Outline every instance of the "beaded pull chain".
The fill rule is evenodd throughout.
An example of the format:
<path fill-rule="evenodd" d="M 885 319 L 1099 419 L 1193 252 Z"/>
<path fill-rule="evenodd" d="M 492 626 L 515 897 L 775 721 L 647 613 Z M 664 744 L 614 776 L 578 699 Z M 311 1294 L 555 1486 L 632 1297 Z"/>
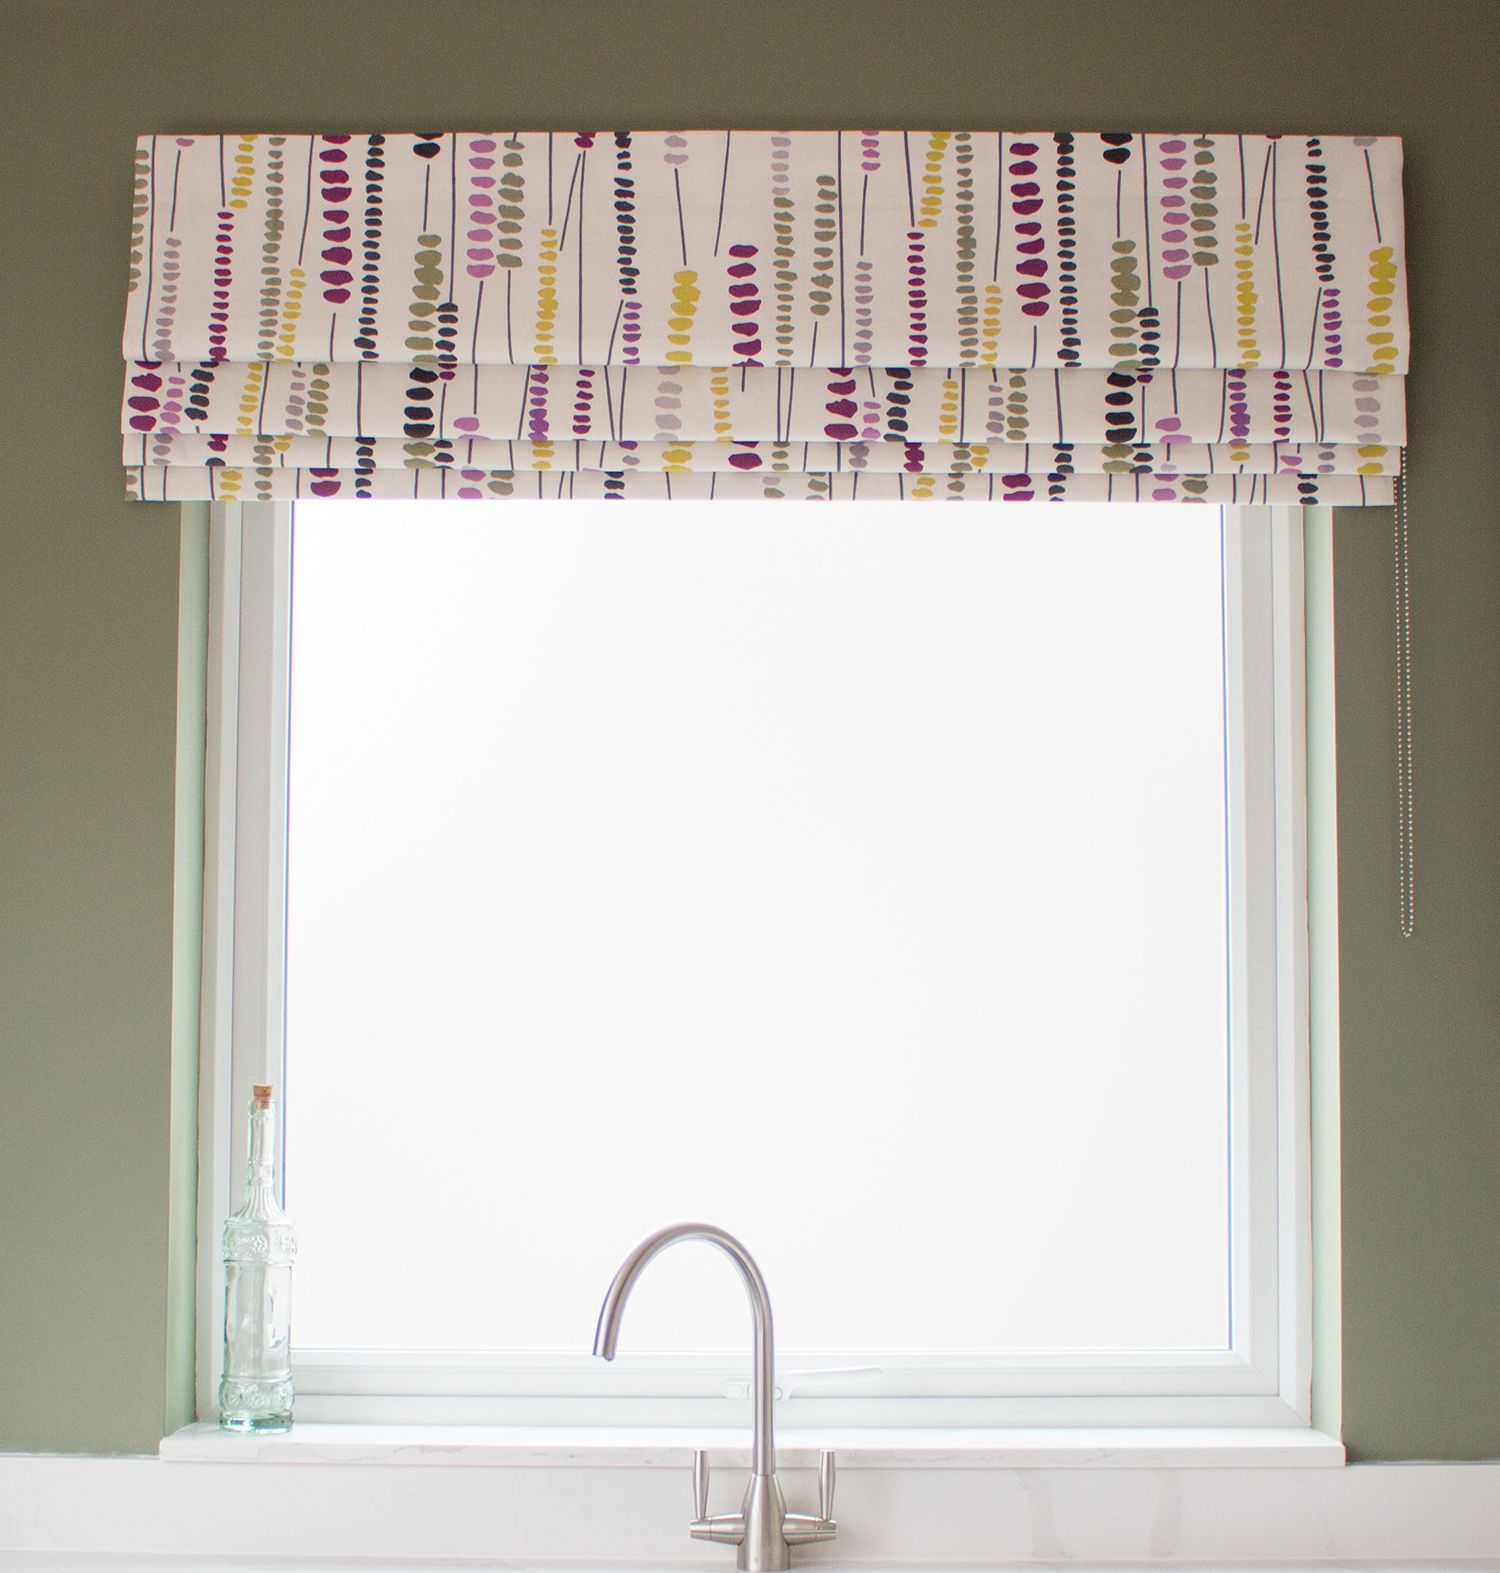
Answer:
<path fill-rule="evenodd" d="M 1411 673 L 1410 572 L 1407 497 L 1407 454 L 1403 447 L 1395 494 L 1394 535 L 1396 605 L 1397 809 L 1399 882 L 1398 909 L 1402 936 L 1409 938 L 1414 934 L 1416 889 L 1415 850 L 1415 813 Z"/>

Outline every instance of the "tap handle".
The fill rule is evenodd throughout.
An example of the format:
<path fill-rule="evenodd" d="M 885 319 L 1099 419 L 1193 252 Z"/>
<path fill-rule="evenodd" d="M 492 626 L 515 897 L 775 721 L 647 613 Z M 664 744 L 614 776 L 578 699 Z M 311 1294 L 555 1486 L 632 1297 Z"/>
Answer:
<path fill-rule="evenodd" d="M 746 1530 L 744 1516 L 740 1511 L 713 1515 L 693 1521 L 690 1525 L 690 1535 L 693 1539 L 722 1544 L 741 1546 L 745 1540 Z"/>
<path fill-rule="evenodd" d="M 701 1521 L 706 1519 L 709 1489 L 710 1468 L 707 1450 L 699 1449 L 694 1452 L 693 1467 L 693 1491 L 695 1514 L 695 1519 Z"/>
<path fill-rule="evenodd" d="M 710 1467 L 707 1450 L 699 1449 L 694 1451 L 693 1468 L 693 1488 L 695 1516 L 689 1527 L 692 1538 L 724 1544 L 740 1545 L 745 1537 L 745 1522 L 743 1513 L 735 1512 L 710 1515 L 708 1509 Z"/>
<path fill-rule="evenodd" d="M 784 1515 L 783 1535 L 789 1545 L 800 1545 L 834 1540 L 839 1527 L 833 1516 L 833 1506 L 836 1474 L 834 1453 L 830 1450 L 821 1452 L 819 1472 L 819 1511 L 817 1515 L 789 1511 Z"/>

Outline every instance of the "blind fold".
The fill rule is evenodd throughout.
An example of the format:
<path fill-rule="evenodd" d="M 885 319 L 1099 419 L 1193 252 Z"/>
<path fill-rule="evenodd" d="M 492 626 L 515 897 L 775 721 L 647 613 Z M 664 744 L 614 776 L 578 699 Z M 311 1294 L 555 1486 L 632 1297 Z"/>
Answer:
<path fill-rule="evenodd" d="M 140 498 L 600 496 L 1390 503 L 1406 434 L 1403 389 L 1408 347 L 1398 139 L 1126 133 L 723 132 L 143 137 L 137 147 L 122 427 L 127 483 Z"/>

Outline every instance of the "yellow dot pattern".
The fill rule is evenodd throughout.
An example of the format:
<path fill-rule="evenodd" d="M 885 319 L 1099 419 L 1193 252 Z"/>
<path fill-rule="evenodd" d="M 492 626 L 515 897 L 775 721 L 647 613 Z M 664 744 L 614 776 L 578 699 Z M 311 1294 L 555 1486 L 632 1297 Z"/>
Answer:
<path fill-rule="evenodd" d="M 938 418 L 938 433 L 940 440 L 947 442 L 953 441 L 959 429 L 960 385 L 958 378 L 944 378 L 940 400 Z"/>
<path fill-rule="evenodd" d="M 1257 307 L 1259 297 L 1254 282 L 1252 227 L 1248 222 L 1240 221 L 1235 226 L 1236 341 L 1237 365 L 1247 369 L 1258 367 L 1262 358 L 1257 337 Z"/>
<path fill-rule="evenodd" d="M 698 273 L 693 270 L 681 270 L 674 273 L 667 339 L 672 348 L 666 352 L 667 361 L 674 364 L 692 364 L 691 341 L 693 325 L 701 293 L 697 286 Z"/>
<path fill-rule="evenodd" d="M 255 433 L 256 422 L 266 370 L 265 363 L 253 360 L 245 368 L 245 376 L 238 399 L 235 430 L 237 435 L 251 435 Z"/>
<path fill-rule="evenodd" d="M 536 363 L 546 365 L 558 364 L 555 349 L 556 321 L 558 313 L 557 268 L 559 254 L 558 231 L 552 227 L 545 227 L 540 231 L 537 268 L 538 283 L 534 351 Z"/>
<path fill-rule="evenodd" d="M 730 400 L 730 381 L 727 369 L 717 367 L 711 375 L 710 386 L 712 405 L 713 431 L 718 442 L 731 442 L 733 427 Z"/>
<path fill-rule="evenodd" d="M 924 230 L 935 229 L 940 219 L 945 191 L 942 175 L 944 157 L 951 137 L 951 133 L 934 133 L 929 137 L 921 182 L 921 189 L 918 205 L 917 227 Z"/>
<path fill-rule="evenodd" d="M 250 134 L 239 138 L 233 162 L 234 167 L 228 194 L 228 207 L 233 210 L 244 210 L 248 205 L 253 188 L 255 161 L 254 149 L 256 138 Z"/>
<path fill-rule="evenodd" d="M 1002 289 L 998 283 L 992 282 L 984 286 L 979 363 L 986 366 L 997 365 L 1001 322 Z"/>
<path fill-rule="evenodd" d="M 1368 324 L 1371 331 L 1366 334 L 1366 342 L 1370 349 L 1370 364 L 1366 369 L 1368 373 L 1383 374 L 1391 372 L 1399 354 L 1391 328 L 1393 320 L 1391 314 L 1398 271 L 1392 246 L 1380 246 L 1369 253 L 1369 279 Z"/>
<path fill-rule="evenodd" d="M 296 361 L 296 328 L 302 313 L 306 282 L 305 270 L 299 266 L 294 266 L 289 269 L 286 289 L 280 321 L 280 329 L 276 345 L 275 358 L 279 360 Z"/>

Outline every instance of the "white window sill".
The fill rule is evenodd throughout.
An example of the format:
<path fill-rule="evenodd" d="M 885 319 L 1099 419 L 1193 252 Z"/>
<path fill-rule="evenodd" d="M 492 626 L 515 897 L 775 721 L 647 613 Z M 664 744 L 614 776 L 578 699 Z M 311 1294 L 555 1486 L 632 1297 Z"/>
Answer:
<path fill-rule="evenodd" d="M 282 1435 L 247 1436 L 222 1432 L 215 1423 L 201 1422 L 181 1429 L 160 1442 L 160 1458 L 171 1462 L 372 1464 L 396 1466 L 582 1466 L 594 1468 L 688 1468 L 696 1448 L 708 1448 L 715 1468 L 747 1469 L 750 1460 L 744 1429 L 501 1427 L 304 1422 Z M 815 1467 L 820 1450 L 835 1450 L 839 1469 L 1068 1468 L 1333 1468 L 1345 1463 L 1339 1440 L 1308 1428 L 1179 1428 L 778 1430 L 778 1464 L 789 1469 Z"/>

